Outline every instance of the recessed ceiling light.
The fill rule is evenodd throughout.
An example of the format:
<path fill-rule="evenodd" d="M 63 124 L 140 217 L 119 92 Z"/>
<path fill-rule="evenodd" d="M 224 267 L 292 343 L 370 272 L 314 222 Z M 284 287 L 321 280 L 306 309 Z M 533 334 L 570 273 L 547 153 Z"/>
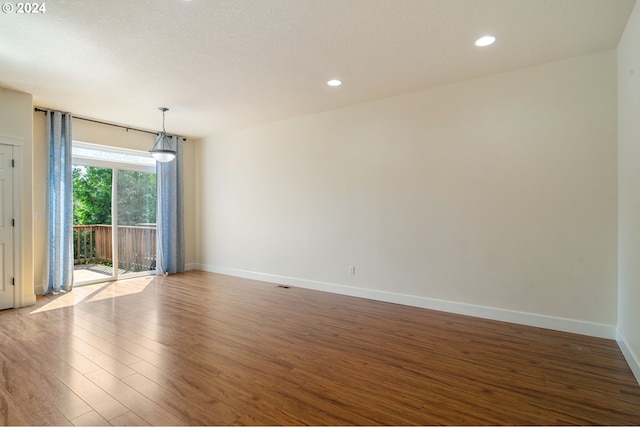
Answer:
<path fill-rule="evenodd" d="M 342 81 L 337 79 L 333 79 L 331 80 L 330 80 L 326 83 L 330 86 L 340 86 L 342 83 Z"/>
<path fill-rule="evenodd" d="M 490 45 L 494 43 L 496 39 L 494 36 L 484 36 L 476 40 L 475 45 L 479 47 L 489 46 Z"/>

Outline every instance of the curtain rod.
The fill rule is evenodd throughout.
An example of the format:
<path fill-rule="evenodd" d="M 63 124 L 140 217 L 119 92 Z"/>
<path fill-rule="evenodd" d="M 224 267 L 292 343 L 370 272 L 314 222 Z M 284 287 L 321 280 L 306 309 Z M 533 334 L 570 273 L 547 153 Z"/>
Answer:
<path fill-rule="evenodd" d="M 124 129 L 127 131 L 131 130 L 150 134 L 157 135 L 157 132 L 154 132 L 136 128 L 132 127 L 124 126 L 116 124 L 101 121 L 82 117 L 76 116 L 72 116 L 73 119 L 76 119 L 96 123 L 116 127 Z M 48 110 L 43 109 L 36 107 L 34 109 L 35 112 L 41 112 L 46 113 Z M 184 142 L 187 139 L 183 137 L 181 138 Z"/>

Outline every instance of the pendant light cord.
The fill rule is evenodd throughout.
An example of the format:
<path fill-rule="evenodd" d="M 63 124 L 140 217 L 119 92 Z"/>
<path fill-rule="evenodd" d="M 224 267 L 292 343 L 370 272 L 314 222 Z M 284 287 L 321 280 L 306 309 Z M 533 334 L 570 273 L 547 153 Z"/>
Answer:
<path fill-rule="evenodd" d="M 161 111 L 162 111 L 163 115 L 162 130 L 163 134 L 167 135 L 166 134 L 165 123 L 165 114 L 169 109 L 166 107 L 161 107 L 157 108 Z"/>

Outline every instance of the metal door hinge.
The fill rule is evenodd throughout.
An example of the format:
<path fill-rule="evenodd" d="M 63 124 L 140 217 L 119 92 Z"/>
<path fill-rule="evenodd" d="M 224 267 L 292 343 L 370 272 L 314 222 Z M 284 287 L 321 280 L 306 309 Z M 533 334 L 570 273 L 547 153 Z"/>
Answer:
<path fill-rule="evenodd" d="M 15 219 L 12 219 L 12 227 L 15 227 Z"/>
<path fill-rule="evenodd" d="M 15 278 L 12 277 L 11 283 L 12 281 L 12 286 L 15 286 Z"/>
<path fill-rule="evenodd" d="M 15 169 L 15 161 L 13 158 L 11 164 L 13 169 L 14 167 Z"/>

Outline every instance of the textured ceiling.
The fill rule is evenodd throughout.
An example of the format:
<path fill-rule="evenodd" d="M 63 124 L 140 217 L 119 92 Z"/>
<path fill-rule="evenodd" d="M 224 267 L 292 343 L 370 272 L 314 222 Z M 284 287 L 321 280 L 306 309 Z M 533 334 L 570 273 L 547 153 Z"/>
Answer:
<path fill-rule="evenodd" d="M 35 105 L 69 111 L 77 115 L 151 129 L 162 127 L 159 106 L 169 107 L 166 131 L 191 136 L 200 136 L 318 112 L 444 84 L 616 47 L 634 4 L 632 0 L 160 0 L 45 0 L 46 13 L 36 14 L 0 13 L 0 86 L 34 94 Z M 478 49 L 473 43 L 477 37 L 490 33 L 499 38 L 493 46 Z M 345 81 L 341 87 L 331 88 L 324 83 L 333 76 Z"/>

